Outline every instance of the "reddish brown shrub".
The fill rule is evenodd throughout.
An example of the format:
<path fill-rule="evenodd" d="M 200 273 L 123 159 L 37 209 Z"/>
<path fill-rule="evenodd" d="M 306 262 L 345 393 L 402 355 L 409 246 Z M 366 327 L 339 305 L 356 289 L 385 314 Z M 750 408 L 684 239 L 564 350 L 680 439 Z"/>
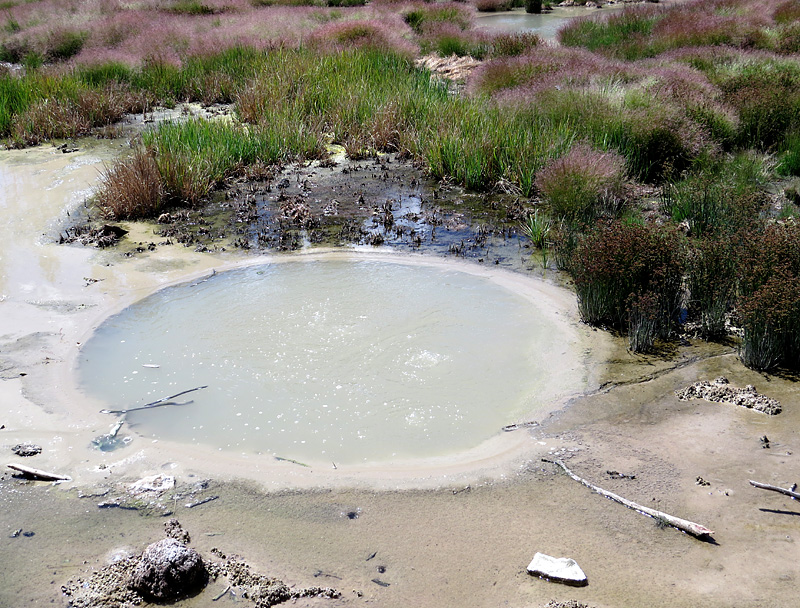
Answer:
<path fill-rule="evenodd" d="M 682 281 L 685 263 L 684 249 L 681 238 L 674 230 L 648 224 L 634 224 L 617 221 L 601 226 L 579 241 L 570 265 L 576 288 L 580 315 L 583 321 L 593 325 L 607 325 L 623 331 L 630 328 L 640 332 L 650 326 L 650 335 L 636 335 L 634 342 L 647 348 L 657 336 L 666 337 L 672 331 L 680 312 L 682 297 Z M 632 341 L 632 348 L 638 348 Z"/>

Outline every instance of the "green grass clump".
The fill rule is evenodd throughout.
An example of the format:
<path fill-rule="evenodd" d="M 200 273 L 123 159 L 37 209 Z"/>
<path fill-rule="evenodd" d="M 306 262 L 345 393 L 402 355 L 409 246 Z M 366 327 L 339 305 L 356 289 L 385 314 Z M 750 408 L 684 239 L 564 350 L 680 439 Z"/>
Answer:
<path fill-rule="evenodd" d="M 465 31 L 470 25 L 471 21 L 469 12 L 464 8 L 455 3 L 441 3 L 422 6 L 408 11 L 404 16 L 404 20 L 418 35 L 422 35 L 427 26 L 438 24 L 452 24 Z"/>
<path fill-rule="evenodd" d="M 540 209 L 536 209 L 533 214 L 528 214 L 525 219 L 521 222 L 521 228 L 524 234 L 528 237 L 535 248 L 540 249 L 546 249 L 550 242 L 550 234 L 554 226 L 554 222 L 549 216 L 544 213 L 540 213 Z"/>
<path fill-rule="evenodd" d="M 105 169 L 101 175 L 101 184 L 98 190 L 97 199 L 106 216 L 118 220 L 132 220 L 156 216 L 161 209 L 163 200 L 163 186 L 158 166 L 152 153 L 144 148 L 139 146 L 131 157 L 117 161 Z"/>
<path fill-rule="evenodd" d="M 12 34 L 20 31 L 22 28 L 18 21 L 9 12 L 6 17 L 6 21 L 2 28 L 5 33 Z M 0 4 L 0 8 L 4 8 L 1 6 Z"/>
<path fill-rule="evenodd" d="M 514 57 L 522 55 L 529 51 L 529 50 L 542 44 L 542 40 L 537 34 L 529 32 L 522 32 L 518 33 L 504 33 L 496 35 L 491 39 L 490 48 L 490 54 L 492 58 L 505 57 Z"/>
<path fill-rule="evenodd" d="M 660 15 L 653 10 L 631 9 L 626 8 L 621 13 L 606 19 L 589 19 L 575 20 L 559 31 L 559 41 L 566 46 L 580 46 L 592 51 L 605 51 L 617 57 L 628 60 L 640 59 L 655 56 L 656 51 L 649 42 L 649 37 Z"/>
<path fill-rule="evenodd" d="M 53 32 L 48 39 L 45 54 L 48 60 L 52 62 L 57 61 L 63 61 L 75 56 L 81 51 L 88 37 L 88 32 L 60 29 Z"/>
<path fill-rule="evenodd" d="M 168 13 L 187 15 L 211 15 L 220 11 L 213 7 L 198 0 L 177 0 L 167 4 L 164 8 Z"/>
<path fill-rule="evenodd" d="M 126 93 L 115 86 L 96 88 L 88 86 L 72 75 L 61 76 L 41 73 L 34 71 L 20 77 L 9 74 L 0 76 L 0 135 L 9 138 L 11 145 L 18 147 L 39 143 L 44 140 L 55 138 L 74 137 L 87 134 L 92 127 L 106 125 L 119 120 L 128 106 Z"/>
<path fill-rule="evenodd" d="M 661 209 L 676 222 L 685 222 L 691 234 L 698 237 L 713 234 L 731 234 L 750 224 L 756 220 L 766 201 L 762 189 L 771 173 L 771 166 L 762 155 L 743 153 L 727 159 L 712 162 L 682 179 L 663 185 L 661 193 Z"/>
<path fill-rule="evenodd" d="M 789 132 L 781 146 L 781 151 L 779 155 L 776 170 L 780 175 L 789 176 L 800 176 L 800 130 Z"/>
<path fill-rule="evenodd" d="M 29 107 L 31 99 L 36 96 L 35 88 L 29 80 L 18 78 L 10 74 L 0 75 L 0 134 L 7 135 L 9 132 L 15 116 Z"/>
<path fill-rule="evenodd" d="M 258 163 L 275 163 L 299 156 L 312 157 L 322 152 L 321 142 L 312 134 L 310 138 L 301 125 L 285 121 L 274 127 L 248 128 L 244 125 L 226 121 L 212 121 L 201 119 L 194 119 L 182 122 L 168 122 L 151 131 L 145 133 L 142 138 L 145 149 L 152 151 L 162 181 L 165 200 L 170 203 L 195 205 L 228 177 L 243 171 L 246 166 Z"/>
<path fill-rule="evenodd" d="M 700 323 L 701 335 L 706 339 L 720 339 L 726 334 L 726 316 L 735 302 L 738 247 L 736 241 L 728 235 L 695 239 L 691 246 L 688 261 L 689 312 L 697 317 Z"/>

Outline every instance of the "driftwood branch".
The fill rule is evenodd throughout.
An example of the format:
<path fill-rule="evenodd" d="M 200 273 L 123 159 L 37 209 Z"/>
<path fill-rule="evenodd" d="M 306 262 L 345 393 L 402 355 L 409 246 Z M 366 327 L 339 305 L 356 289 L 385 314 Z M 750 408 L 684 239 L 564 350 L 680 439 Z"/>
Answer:
<path fill-rule="evenodd" d="M 199 390 L 207 388 L 209 386 L 205 385 L 186 390 L 157 400 L 144 405 L 121 410 L 112 410 L 104 409 L 100 411 L 100 413 L 107 414 L 114 414 L 118 415 L 136 411 L 169 405 L 184 405 L 187 403 L 191 403 L 191 401 L 181 404 L 173 403 L 172 400 L 182 395 Z"/>
<path fill-rule="evenodd" d="M 574 474 L 561 460 L 551 461 L 544 459 L 547 462 L 552 462 L 560 467 L 573 479 L 584 485 L 599 494 L 643 514 L 647 515 L 685 532 L 697 537 L 711 536 L 713 531 L 699 524 L 670 515 L 666 513 L 637 504 L 611 492 L 605 490 Z"/>
<path fill-rule="evenodd" d="M 44 481 L 71 481 L 71 477 L 60 475 L 23 465 L 19 464 L 7 464 L 8 467 L 20 473 L 27 478 Z"/>
<path fill-rule="evenodd" d="M 780 493 L 791 497 L 796 500 L 800 500 L 800 493 L 794 491 L 796 488 L 796 484 L 790 489 L 786 489 L 776 486 L 768 484 L 757 482 L 750 479 L 749 483 L 756 488 L 768 490 Z"/>

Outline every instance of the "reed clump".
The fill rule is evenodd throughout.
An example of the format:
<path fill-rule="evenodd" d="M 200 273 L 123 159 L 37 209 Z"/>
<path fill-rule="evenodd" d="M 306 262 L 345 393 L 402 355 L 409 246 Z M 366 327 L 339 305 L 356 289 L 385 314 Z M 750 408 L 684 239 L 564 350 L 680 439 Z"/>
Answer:
<path fill-rule="evenodd" d="M 760 370 L 768 370 L 780 366 L 796 368 L 800 365 L 800 226 L 794 223 L 772 223 L 762 232 L 743 241 L 743 252 L 739 259 L 739 313 L 744 334 L 740 350 L 742 361 L 749 367 Z"/>
<path fill-rule="evenodd" d="M 693 240 L 689 249 L 687 281 L 689 293 L 688 310 L 699 321 L 701 334 L 704 339 L 715 340 L 723 338 L 727 333 L 726 321 L 736 301 L 738 258 L 740 253 L 736 240 L 727 235 L 721 236 L 708 236 Z"/>
<path fill-rule="evenodd" d="M 613 221 L 601 225 L 578 241 L 570 267 L 575 283 L 581 319 L 588 324 L 606 326 L 628 333 L 632 350 L 639 352 L 650 349 L 655 339 L 668 337 L 675 327 L 680 314 L 683 295 L 682 285 L 685 267 L 684 244 L 676 231 L 655 225 Z"/>

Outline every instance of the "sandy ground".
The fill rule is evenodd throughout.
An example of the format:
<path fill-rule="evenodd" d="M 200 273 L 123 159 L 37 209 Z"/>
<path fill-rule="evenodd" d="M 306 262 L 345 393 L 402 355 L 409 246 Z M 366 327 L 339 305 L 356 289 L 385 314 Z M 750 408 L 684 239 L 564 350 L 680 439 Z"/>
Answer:
<path fill-rule="evenodd" d="M 252 260 L 236 253 L 203 254 L 175 245 L 125 259 L 119 252 L 53 244 L 67 213 L 77 213 L 104 160 L 114 157 L 118 145 L 101 144 L 67 156 L 49 147 L 0 154 L 0 373 L 0 448 L 12 463 L 11 446 L 26 440 L 43 446 L 43 454 L 23 461 L 39 468 L 70 472 L 75 481 L 57 486 L 18 480 L 6 472 L 0 479 L 0 606 L 66 604 L 59 587 L 70 577 L 100 566 L 121 549 L 137 551 L 162 536 L 163 518 L 126 510 L 97 508 L 101 493 L 146 474 L 169 472 L 185 485 L 207 478 L 216 500 L 190 510 L 177 500 L 171 507 L 204 555 L 213 547 L 242 556 L 262 571 L 295 584 L 334 586 L 344 591 L 341 600 L 302 600 L 308 606 L 541 606 L 551 599 L 576 599 L 597 607 L 658 606 L 734 606 L 785 607 L 796 603 L 798 510 L 788 498 L 749 487 L 748 478 L 787 487 L 795 480 L 798 419 L 795 384 L 789 379 L 757 374 L 742 367 L 731 347 L 690 342 L 661 358 L 634 357 L 608 335 L 577 326 L 572 296 L 550 283 L 537 282 L 536 289 L 580 336 L 573 353 L 587 362 L 587 391 L 564 404 L 538 427 L 501 434 L 471 453 L 442 461 L 358 470 L 310 470 L 287 463 L 254 462 L 232 457 L 210 457 L 200 449 L 135 441 L 122 450 L 105 454 L 87 447 L 91 437 L 107 432 L 112 422 L 76 392 L 71 371 L 79 345 L 104 317 L 164 285 Z M 736 386 L 750 384 L 783 403 L 784 413 L 773 417 L 730 405 L 678 400 L 673 392 L 697 380 L 709 380 L 723 374 Z M 577 473 L 632 500 L 700 523 L 714 530 L 713 543 L 697 540 L 594 494 L 540 459 L 562 456 Z M 590 578 L 587 588 L 569 588 L 530 577 L 524 568 L 536 551 L 575 558 Z M 222 589 L 213 586 L 181 606 L 222 606 L 235 603 L 231 596 L 212 601 Z M 152 227 L 131 226 L 131 242 L 152 242 Z M 607 475 L 612 469 L 636 477 L 620 479 Z M 521 276 L 510 279 L 530 288 L 531 279 Z M 769 436 L 771 448 L 762 449 L 761 436 Z M 711 485 L 696 485 L 698 475 Z"/>

